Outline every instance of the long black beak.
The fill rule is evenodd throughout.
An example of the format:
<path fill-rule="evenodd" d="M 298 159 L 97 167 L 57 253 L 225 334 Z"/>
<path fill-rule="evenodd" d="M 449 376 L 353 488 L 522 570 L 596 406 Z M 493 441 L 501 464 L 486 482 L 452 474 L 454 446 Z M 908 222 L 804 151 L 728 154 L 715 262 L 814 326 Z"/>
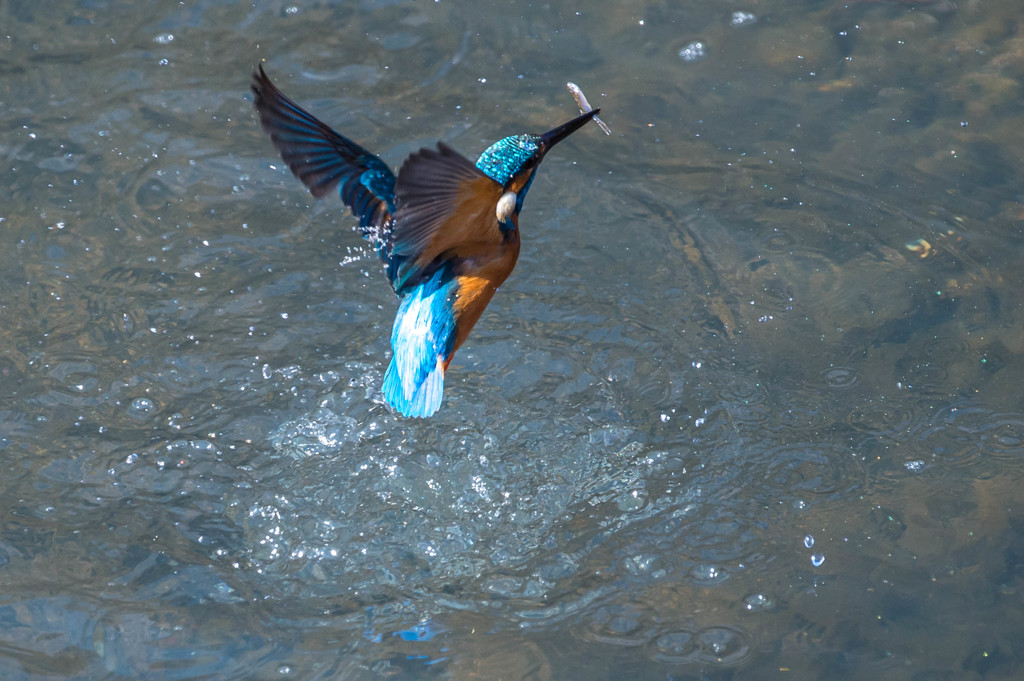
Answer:
<path fill-rule="evenodd" d="M 544 140 L 545 146 L 545 150 L 549 149 L 560 141 L 564 139 L 590 121 L 601 109 L 597 108 L 583 114 L 539 136 Z"/>

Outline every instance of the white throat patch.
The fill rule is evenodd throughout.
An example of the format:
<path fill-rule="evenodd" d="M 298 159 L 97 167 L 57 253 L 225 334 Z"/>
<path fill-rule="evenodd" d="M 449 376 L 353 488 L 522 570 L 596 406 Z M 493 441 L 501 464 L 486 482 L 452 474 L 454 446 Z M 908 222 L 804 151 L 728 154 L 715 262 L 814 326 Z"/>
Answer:
<path fill-rule="evenodd" d="M 517 193 L 509 191 L 503 194 L 498 201 L 496 205 L 496 216 L 499 223 L 504 223 L 508 221 L 515 209 L 517 198 Z"/>

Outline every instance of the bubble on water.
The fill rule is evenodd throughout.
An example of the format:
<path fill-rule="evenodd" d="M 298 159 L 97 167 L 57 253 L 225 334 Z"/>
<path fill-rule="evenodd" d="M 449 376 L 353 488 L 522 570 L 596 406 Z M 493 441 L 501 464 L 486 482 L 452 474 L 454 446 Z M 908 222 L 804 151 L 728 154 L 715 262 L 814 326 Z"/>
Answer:
<path fill-rule="evenodd" d="M 742 11 L 734 11 L 731 16 L 730 23 L 734 26 L 752 25 L 757 22 L 757 17 L 753 13 Z"/>
<path fill-rule="evenodd" d="M 825 560 L 825 555 L 818 553 L 811 555 L 811 562 L 814 567 L 819 567 L 823 564 Z"/>
<path fill-rule="evenodd" d="M 606 630 L 619 636 L 624 636 L 633 633 L 638 627 L 638 619 L 630 614 L 611 617 L 605 625 Z"/>
<path fill-rule="evenodd" d="M 653 659 L 660 662 L 679 663 L 687 661 L 696 656 L 699 651 L 699 642 L 693 633 L 685 631 L 676 631 L 661 635 L 653 643 L 653 648 L 651 655 Z"/>
<path fill-rule="evenodd" d="M 707 585 L 719 584 L 727 580 L 730 575 L 725 569 L 713 564 L 701 564 L 694 567 L 690 573 L 694 580 L 700 583 Z"/>
<path fill-rule="evenodd" d="M 319 382 L 327 386 L 333 386 L 341 380 L 340 374 L 337 371 L 329 370 L 324 372 L 319 373 L 315 377 Z"/>
<path fill-rule="evenodd" d="M 175 37 L 173 34 L 168 32 L 169 33 L 163 33 L 159 35 L 154 38 L 154 42 L 163 45 L 169 44 L 174 41 Z"/>
<path fill-rule="evenodd" d="M 803 543 L 806 548 L 812 548 L 814 545 L 814 539 L 812 535 L 808 534 L 803 538 Z"/>
<path fill-rule="evenodd" d="M 701 632 L 699 640 L 701 651 L 696 661 L 727 666 L 737 665 L 747 659 L 753 650 L 747 639 L 747 635 L 738 630 L 723 626 L 709 628 Z"/>
<path fill-rule="evenodd" d="M 707 55 L 707 49 L 705 44 L 700 41 L 693 41 L 683 47 L 678 54 L 681 59 L 686 62 L 696 62 L 704 59 Z"/>
<path fill-rule="evenodd" d="M 922 460 L 912 460 L 914 461 L 909 461 L 904 464 L 905 467 L 908 471 L 916 473 L 921 471 L 925 466 L 925 462 Z"/>
<path fill-rule="evenodd" d="M 827 387 L 840 389 L 849 387 L 853 385 L 857 382 L 858 375 L 855 369 L 844 367 L 834 366 L 820 373 Z"/>
<path fill-rule="evenodd" d="M 720 667 L 735 666 L 743 663 L 749 658 L 754 648 L 748 634 L 736 628 L 725 626 L 715 626 L 696 632 L 677 630 L 664 633 L 653 639 L 648 655 L 656 661 L 677 664 L 687 663 Z"/>
<path fill-rule="evenodd" d="M 766 595 L 759 593 L 755 593 L 747 596 L 744 600 L 745 607 L 748 611 L 753 612 L 770 609 L 774 604 Z"/>
<path fill-rule="evenodd" d="M 651 568 L 655 561 L 655 557 L 651 555 L 647 555 L 639 554 L 628 558 L 623 561 L 623 565 L 630 574 L 637 575 L 644 574 L 650 572 Z"/>
<path fill-rule="evenodd" d="M 139 397 L 131 401 L 130 408 L 132 415 L 140 416 L 148 414 L 153 412 L 155 408 L 154 401 L 144 397 Z"/>

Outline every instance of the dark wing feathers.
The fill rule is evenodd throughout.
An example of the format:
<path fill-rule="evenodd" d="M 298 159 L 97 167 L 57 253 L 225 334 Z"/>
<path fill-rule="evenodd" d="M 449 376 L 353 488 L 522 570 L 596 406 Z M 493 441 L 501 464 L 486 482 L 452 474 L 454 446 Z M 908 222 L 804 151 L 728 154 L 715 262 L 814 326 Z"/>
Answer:
<path fill-rule="evenodd" d="M 400 207 L 393 234 L 395 253 L 410 255 L 423 251 L 439 229 L 451 215 L 458 201 L 460 188 L 463 182 L 473 181 L 485 176 L 473 163 L 444 143 L 439 141 L 437 150 L 425 148 L 409 156 L 399 171 L 400 180 L 396 187 L 396 204 Z"/>
<path fill-rule="evenodd" d="M 295 176 L 303 182 L 315 197 L 320 198 L 337 186 L 341 198 L 359 220 L 365 236 L 374 241 L 383 260 L 387 260 L 387 232 L 395 203 L 395 176 L 383 161 L 362 147 L 334 131 L 287 97 L 272 83 L 260 64 L 252 86 L 257 111 L 262 125 L 269 134 L 276 148 Z"/>
<path fill-rule="evenodd" d="M 388 274 L 396 291 L 400 292 L 432 273 L 433 260 L 439 256 L 459 255 L 450 250 L 461 243 L 492 238 L 501 239 L 493 207 L 501 194 L 502 187 L 477 168 L 473 163 L 444 143 L 439 142 L 436 150 L 425 148 L 411 155 L 400 168 L 396 186 L 395 213 L 391 236 L 392 246 Z"/>

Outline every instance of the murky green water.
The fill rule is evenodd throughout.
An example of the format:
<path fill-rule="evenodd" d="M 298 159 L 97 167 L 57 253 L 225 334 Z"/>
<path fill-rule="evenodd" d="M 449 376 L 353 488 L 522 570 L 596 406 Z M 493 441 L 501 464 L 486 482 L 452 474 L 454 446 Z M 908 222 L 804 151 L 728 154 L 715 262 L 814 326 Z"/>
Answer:
<path fill-rule="evenodd" d="M 5 679 L 1016 679 L 1024 659 L 1024 518 L 1018 500 L 1024 468 L 1024 324 L 1021 279 L 1024 35 L 1016 2 L 957 1 L 604 3 L 356 2 L 233 3 L 19 2 L 0 2 L 0 177 L 3 181 L 0 324 L 0 676 Z M 563 83 L 578 82 L 615 132 L 610 138 L 591 125 L 548 155 L 524 207 L 522 259 L 454 362 L 442 410 L 430 421 L 402 420 L 383 406 L 379 392 L 396 301 L 337 199 L 314 202 L 278 159 L 250 109 L 248 77 L 260 59 L 284 91 L 397 167 L 409 152 L 442 139 L 472 157 L 504 134 L 546 130 L 577 112 Z"/>

